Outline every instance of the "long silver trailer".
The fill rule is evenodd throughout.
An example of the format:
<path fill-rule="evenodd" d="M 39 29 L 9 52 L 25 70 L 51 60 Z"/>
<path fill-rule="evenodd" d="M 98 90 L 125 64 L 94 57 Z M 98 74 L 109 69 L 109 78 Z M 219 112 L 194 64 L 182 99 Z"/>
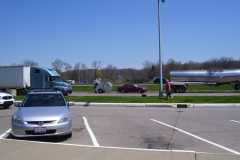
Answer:
<path fill-rule="evenodd" d="M 235 69 L 237 70 L 232 70 L 214 71 L 199 70 L 181 71 L 172 71 L 170 72 L 171 80 L 173 81 L 190 83 L 195 82 L 213 84 L 226 84 L 228 83 L 233 84 L 235 89 L 238 90 L 240 89 L 240 69 Z"/>

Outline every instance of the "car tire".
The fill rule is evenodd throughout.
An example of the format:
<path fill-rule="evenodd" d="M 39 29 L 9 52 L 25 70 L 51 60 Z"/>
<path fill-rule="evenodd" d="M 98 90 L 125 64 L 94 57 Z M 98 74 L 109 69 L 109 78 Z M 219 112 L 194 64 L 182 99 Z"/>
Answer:
<path fill-rule="evenodd" d="M 9 109 L 11 107 L 8 105 L 3 106 L 4 109 Z"/>
<path fill-rule="evenodd" d="M 66 138 L 71 138 L 72 136 L 72 132 L 68 134 L 67 133 Z"/>
<path fill-rule="evenodd" d="M 11 132 L 8 137 L 9 138 L 13 139 L 17 139 L 17 137 L 15 137 Z"/>

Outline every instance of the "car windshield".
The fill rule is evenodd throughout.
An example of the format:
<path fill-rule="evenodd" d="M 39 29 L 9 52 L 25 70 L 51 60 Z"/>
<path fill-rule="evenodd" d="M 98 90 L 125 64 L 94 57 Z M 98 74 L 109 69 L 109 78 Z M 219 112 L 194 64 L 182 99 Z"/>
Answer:
<path fill-rule="evenodd" d="M 62 95 L 58 94 L 31 94 L 29 95 L 28 95 L 23 106 L 26 107 L 35 107 L 39 106 L 43 107 L 54 106 L 66 106 L 65 100 L 64 99 Z"/>

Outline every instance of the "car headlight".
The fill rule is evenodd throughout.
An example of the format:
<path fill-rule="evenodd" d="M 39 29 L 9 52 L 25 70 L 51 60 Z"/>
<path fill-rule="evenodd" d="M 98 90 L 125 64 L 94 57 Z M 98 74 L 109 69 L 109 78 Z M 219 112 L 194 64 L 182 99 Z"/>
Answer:
<path fill-rule="evenodd" d="M 24 124 L 23 120 L 19 117 L 15 116 L 14 115 L 12 119 L 13 123 L 18 124 Z"/>
<path fill-rule="evenodd" d="M 64 123 L 70 120 L 69 119 L 68 117 L 64 117 L 62 118 L 57 122 L 60 123 Z"/>

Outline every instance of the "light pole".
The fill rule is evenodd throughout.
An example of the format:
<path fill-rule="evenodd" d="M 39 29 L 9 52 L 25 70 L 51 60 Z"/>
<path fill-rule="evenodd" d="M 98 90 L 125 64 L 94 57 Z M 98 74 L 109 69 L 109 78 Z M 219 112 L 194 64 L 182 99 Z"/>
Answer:
<path fill-rule="evenodd" d="M 162 59 L 161 44 L 161 37 L 160 22 L 160 5 L 161 1 L 163 3 L 166 1 L 164 0 L 158 0 L 157 6 L 158 12 L 158 17 L 157 15 L 158 21 L 158 39 L 159 55 L 159 72 L 160 70 L 159 75 L 160 75 L 159 78 L 160 78 L 159 83 L 160 87 L 159 88 L 159 97 L 162 97 L 163 95 L 163 81 L 162 68 L 163 64 L 162 66 Z"/>

